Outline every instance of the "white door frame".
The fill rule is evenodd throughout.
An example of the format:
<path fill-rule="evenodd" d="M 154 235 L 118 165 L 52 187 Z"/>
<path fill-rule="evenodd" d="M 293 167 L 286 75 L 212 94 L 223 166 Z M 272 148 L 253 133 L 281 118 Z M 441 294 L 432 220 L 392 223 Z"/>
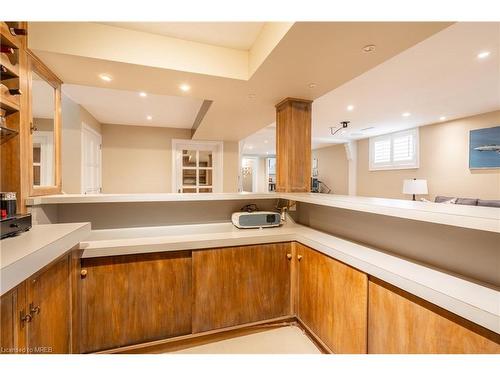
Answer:
<path fill-rule="evenodd" d="M 98 137 L 100 146 L 98 151 L 99 167 L 99 172 L 98 177 L 100 190 L 102 190 L 102 134 L 101 134 L 91 127 L 84 122 L 82 122 L 81 125 L 81 185 L 81 193 L 85 195 L 85 176 L 86 178 L 85 171 L 85 145 L 83 133 L 86 132 Z"/>
<path fill-rule="evenodd" d="M 182 148 L 201 151 L 212 151 L 213 155 L 213 177 L 212 192 L 219 193 L 223 190 L 223 141 L 201 141 L 185 139 L 172 139 L 172 171 L 171 180 L 172 192 L 176 193 L 182 190 L 182 184 L 179 183 L 182 179 L 182 156 L 181 151 Z"/>

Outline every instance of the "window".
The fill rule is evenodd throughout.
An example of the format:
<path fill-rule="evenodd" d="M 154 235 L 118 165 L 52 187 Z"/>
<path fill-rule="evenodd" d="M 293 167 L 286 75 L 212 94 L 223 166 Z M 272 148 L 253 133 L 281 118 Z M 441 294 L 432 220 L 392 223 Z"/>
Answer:
<path fill-rule="evenodd" d="M 399 132 L 370 138 L 369 145 L 369 170 L 398 169 L 411 169 L 419 167 L 419 145 L 418 128 L 408 130 Z"/>
<path fill-rule="evenodd" d="M 173 182 L 173 191 L 180 193 L 205 193 L 220 192 L 222 189 L 222 142 L 200 141 L 174 140 L 172 141 L 174 177 Z"/>

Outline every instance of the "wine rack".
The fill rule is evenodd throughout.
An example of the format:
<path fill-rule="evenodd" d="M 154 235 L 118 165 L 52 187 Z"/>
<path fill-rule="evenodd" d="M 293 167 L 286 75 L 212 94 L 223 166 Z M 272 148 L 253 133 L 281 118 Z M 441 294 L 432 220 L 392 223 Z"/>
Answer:
<path fill-rule="evenodd" d="M 25 93 L 28 87 L 27 76 L 26 36 L 27 22 L 0 22 L 0 102 L 1 168 L 2 172 L 1 177 L 0 191 L 17 192 L 19 213 L 25 213 L 24 200 L 27 196 L 27 176 L 25 171 L 26 163 L 26 156 L 29 151 L 29 104 Z"/>

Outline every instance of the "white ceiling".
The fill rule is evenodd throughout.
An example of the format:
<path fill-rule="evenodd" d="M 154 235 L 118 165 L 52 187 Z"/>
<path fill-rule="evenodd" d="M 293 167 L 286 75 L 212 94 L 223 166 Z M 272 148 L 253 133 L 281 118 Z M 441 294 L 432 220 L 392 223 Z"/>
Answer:
<path fill-rule="evenodd" d="M 439 122 L 442 115 L 448 120 L 500 109 L 500 23 L 469 23 L 463 22 L 451 26 L 425 40 L 315 100 L 313 104 L 313 143 L 315 147 L 331 143 L 337 143 Z M 329 126 L 338 126 L 339 122 L 346 120 L 352 121 L 345 135 L 338 133 L 334 138 L 330 134 Z M 490 51 L 489 57 L 480 60 L 476 57 L 482 51 Z M 404 112 L 412 113 L 410 117 L 401 117 Z M 349 104 L 355 107 L 351 112 L 346 109 Z M 360 133 L 360 130 L 369 127 L 374 128 Z"/>
<path fill-rule="evenodd" d="M 241 143 L 242 153 L 246 155 L 255 155 L 262 156 L 275 155 L 276 137 L 276 127 L 274 123 L 260 130 L 248 137 L 244 139 Z"/>
<path fill-rule="evenodd" d="M 288 96 L 314 100 L 452 24 L 448 22 L 298 22 L 292 24 L 265 24 L 262 33 L 271 33 L 262 41 L 270 44 L 260 49 L 265 59 L 249 79 L 234 79 L 227 75 L 228 68 L 221 69 L 224 74 L 217 73 L 216 67 L 211 73 L 200 73 L 205 62 L 226 61 L 226 51 L 214 57 L 208 54 L 204 57 L 197 48 L 183 48 L 185 57 L 191 55 L 197 58 L 182 60 L 180 64 L 163 63 L 173 57 L 166 51 L 156 53 L 156 35 L 130 35 L 129 30 L 99 24 L 46 22 L 31 24 L 30 47 L 45 64 L 65 83 L 79 85 L 133 91 L 143 90 L 160 95 L 179 96 L 179 83 L 189 83 L 192 89 L 186 96 L 210 100 L 214 102 L 193 135 L 193 139 L 207 139 L 231 141 L 238 141 L 272 123 L 275 118 L 275 104 Z M 376 54 L 363 54 L 362 47 L 367 44 L 378 44 Z M 230 51 L 229 55 L 233 55 L 246 61 L 246 52 L 219 48 Z M 102 72 L 114 76 L 111 82 L 101 81 L 98 77 Z M 115 43 L 125 48 L 109 48 Z M 311 82 L 318 83 L 314 88 L 309 87 Z M 135 39 L 134 43 L 127 43 L 128 38 Z M 139 45 L 144 48 L 126 48 Z M 74 30 L 87 31 L 81 33 Z"/>
<path fill-rule="evenodd" d="M 249 50 L 255 41 L 262 29 L 264 22 L 100 22 L 112 26 L 119 27 L 137 31 L 145 32 L 213 45 L 241 50 Z"/>
<path fill-rule="evenodd" d="M 500 23 L 460 23 L 453 25 L 313 101 L 312 115 L 313 149 L 330 145 L 419 126 L 440 122 L 440 117 L 445 115 L 446 121 L 479 113 L 500 109 Z M 267 139 L 274 151 L 275 137 L 274 128 L 267 127 L 244 139 L 243 153 L 248 154 L 265 155 L 269 147 L 263 144 L 263 139 Z M 332 138 L 329 126 L 338 126 L 340 121 L 351 120 L 348 130 L 345 134 L 339 132 Z M 490 51 L 490 55 L 485 59 L 478 59 L 477 54 L 482 51 Z M 403 112 L 411 113 L 410 117 L 402 117 Z M 346 109 L 349 105 L 355 106 L 351 112 Z M 253 146 L 253 150 L 248 149 L 249 144 Z"/>
<path fill-rule="evenodd" d="M 107 123 L 127 125 L 152 126 L 176 128 L 191 128 L 203 101 L 204 100 L 188 97 L 147 94 L 147 97 L 141 97 L 138 91 L 129 91 L 68 84 L 63 84 L 62 92 L 90 112 L 100 123 Z M 152 120 L 147 120 L 147 116 L 152 116 Z"/>

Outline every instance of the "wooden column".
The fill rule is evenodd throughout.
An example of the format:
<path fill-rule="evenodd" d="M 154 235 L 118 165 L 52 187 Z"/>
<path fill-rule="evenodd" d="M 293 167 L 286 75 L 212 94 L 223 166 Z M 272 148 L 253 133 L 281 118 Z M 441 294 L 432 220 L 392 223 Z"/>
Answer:
<path fill-rule="evenodd" d="M 281 192 L 310 192 L 311 165 L 311 107 L 312 101 L 308 100 L 292 98 L 287 98 L 276 105 L 276 166 L 277 182 L 276 191 Z"/>

